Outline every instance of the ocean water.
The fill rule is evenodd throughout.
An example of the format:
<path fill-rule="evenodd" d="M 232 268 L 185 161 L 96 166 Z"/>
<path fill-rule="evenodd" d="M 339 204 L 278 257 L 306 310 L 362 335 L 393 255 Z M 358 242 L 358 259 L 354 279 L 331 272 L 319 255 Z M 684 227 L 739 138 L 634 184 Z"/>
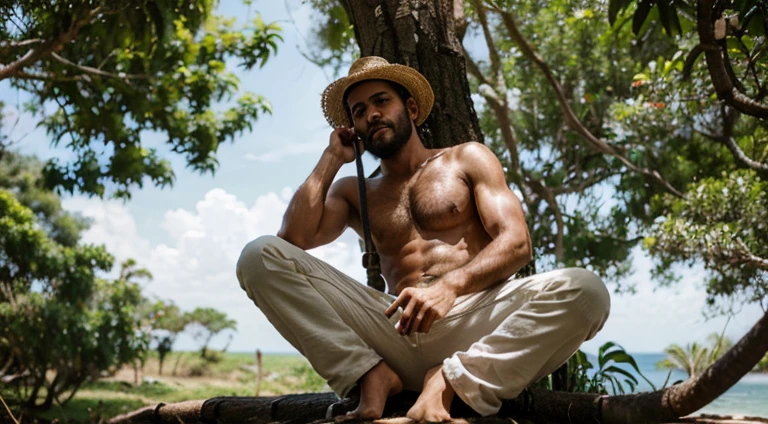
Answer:
<path fill-rule="evenodd" d="M 746 375 L 730 389 L 714 401 L 695 413 L 708 413 L 726 415 L 740 415 L 764 417 L 768 418 L 768 374 L 751 373 Z M 635 359 L 641 372 L 658 388 L 662 386 L 667 378 L 669 370 L 656 370 L 656 363 L 666 357 L 664 353 L 640 353 L 632 355 Z M 687 380 L 687 373 L 675 369 L 670 376 L 668 386 L 679 380 Z M 652 389 L 645 381 L 638 377 L 640 384 L 636 391 L 647 391 Z M 596 360 L 593 356 L 588 355 L 591 362 L 596 365 Z M 631 367 L 621 366 L 636 375 Z"/>

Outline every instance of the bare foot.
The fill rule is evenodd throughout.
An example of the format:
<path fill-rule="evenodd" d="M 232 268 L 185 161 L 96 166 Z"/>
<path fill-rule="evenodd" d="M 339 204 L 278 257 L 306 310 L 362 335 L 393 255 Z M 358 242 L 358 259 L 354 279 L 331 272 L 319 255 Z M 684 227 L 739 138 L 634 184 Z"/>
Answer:
<path fill-rule="evenodd" d="M 337 423 L 354 420 L 371 419 L 381 418 L 387 398 L 401 392 L 403 387 L 401 380 L 397 374 L 383 361 L 381 361 L 364 375 L 360 380 L 360 403 L 356 409 L 344 415 L 334 418 Z"/>
<path fill-rule="evenodd" d="M 423 390 L 413 407 L 407 412 L 407 417 L 417 422 L 442 422 L 451 420 L 449 411 L 455 393 L 452 387 L 445 379 L 442 372 L 442 364 L 429 370 L 426 375 Z"/>

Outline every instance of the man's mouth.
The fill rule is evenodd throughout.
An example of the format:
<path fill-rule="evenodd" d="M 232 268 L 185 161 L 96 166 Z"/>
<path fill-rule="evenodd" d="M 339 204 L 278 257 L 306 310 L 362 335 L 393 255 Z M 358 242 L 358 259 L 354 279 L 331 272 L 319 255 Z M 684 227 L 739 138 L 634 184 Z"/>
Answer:
<path fill-rule="evenodd" d="M 382 126 L 382 127 L 375 128 L 371 134 L 371 139 L 373 139 L 376 135 L 380 131 L 388 129 L 388 127 L 386 126 Z"/>

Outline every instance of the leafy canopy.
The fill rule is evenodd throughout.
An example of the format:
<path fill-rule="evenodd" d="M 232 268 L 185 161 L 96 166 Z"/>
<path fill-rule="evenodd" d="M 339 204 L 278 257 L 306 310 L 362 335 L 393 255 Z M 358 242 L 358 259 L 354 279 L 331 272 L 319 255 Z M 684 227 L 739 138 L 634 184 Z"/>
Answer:
<path fill-rule="evenodd" d="M 243 27 L 237 26 L 235 18 L 225 19 L 212 13 L 217 2 L 210 0 L 176 0 L 172 1 L 132 0 L 117 2 L 103 0 L 60 2 L 14 0 L 0 4 L 0 63 L 9 64 L 0 68 L 0 81 L 7 79 L 11 87 L 31 96 L 24 106 L 48 132 L 53 145 L 64 146 L 73 153 L 72 160 L 53 160 L 45 166 L 46 184 L 61 191 L 128 198 L 131 189 L 142 186 L 147 180 L 158 186 L 172 185 L 175 177 L 169 161 L 162 157 L 168 152 L 181 155 L 193 171 L 213 172 L 217 165 L 215 155 L 220 144 L 249 129 L 260 114 L 272 112 L 268 102 L 260 96 L 247 92 L 235 98 L 240 82 L 232 71 L 232 64 L 247 69 L 263 65 L 277 50 L 277 44 L 281 39 L 279 25 L 265 23 L 258 14 Z M 154 145 L 146 140 L 151 133 L 163 139 L 162 145 Z"/>

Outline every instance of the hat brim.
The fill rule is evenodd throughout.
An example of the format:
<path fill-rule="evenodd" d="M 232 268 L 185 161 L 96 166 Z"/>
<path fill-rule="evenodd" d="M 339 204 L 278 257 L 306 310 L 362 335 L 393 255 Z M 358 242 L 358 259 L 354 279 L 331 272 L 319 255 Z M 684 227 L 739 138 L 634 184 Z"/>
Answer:
<path fill-rule="evenodd" d="M 324 90 L 321 101 L 324 114 L 330 125 L 337 128 L 351 125 L 346 106 L 343 101 L 344 95 L 348 88 L 357 83 L 368 80 L 384 80 L 394 82 L 401 85 L 407 89 L 416 102 L 419 108 L 419 115 L 414 122 L 416 126 L 421 125 L 430 114 L 434 101 L 434 94 L 426 78 L 417 71 L 407 66 L 396 64 L 389 64 L 359 72 L 349 76 L 343 77 L 332 83 Z"/>

